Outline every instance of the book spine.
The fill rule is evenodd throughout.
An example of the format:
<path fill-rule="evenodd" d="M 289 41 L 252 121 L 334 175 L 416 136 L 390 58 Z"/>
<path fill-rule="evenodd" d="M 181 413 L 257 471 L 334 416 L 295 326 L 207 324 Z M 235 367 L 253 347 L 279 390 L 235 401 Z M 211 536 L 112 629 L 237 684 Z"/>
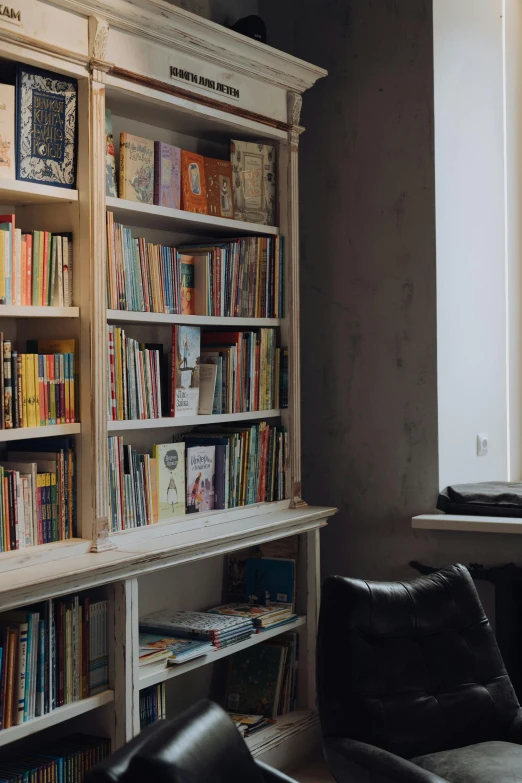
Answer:
<path fill-rule="evenodd" d="M 4 399 L 3 403 L 4 409 L 4 425 L 5 429 L 9 429 L 13 428 L 12 406 L 12 389 L 11 366 L 11 341 L 4 339 L 3 348 L 4 385 Z"/>

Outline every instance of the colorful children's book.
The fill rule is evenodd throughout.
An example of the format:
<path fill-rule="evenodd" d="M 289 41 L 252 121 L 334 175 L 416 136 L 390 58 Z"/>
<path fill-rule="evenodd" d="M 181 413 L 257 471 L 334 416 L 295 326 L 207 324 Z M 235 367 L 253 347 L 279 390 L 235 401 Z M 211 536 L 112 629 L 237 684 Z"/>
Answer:
<path fill-rule="evenodd" d="M 187 509 L 189 513 L 211 511 L 215 506 L 215 446 L 188 446 L 187 451 L 187 467 L 186 471 L 187 481 Z"/>
<path fill-rule="evenodd" d="M 185 443 L 169 443 L 167 444 L 156 444 L 153 448 L 153 456 L 156 461 L 159 521 L 173 517 L 185 514 Z"/>
<path fill-rule="evenodd" d="M 140 651 L 140 666 L 144 663 L 149 663 L 149 655 L 161 650 L 168 652 L 165 657 L 167 663 L 178 664 L 217 650 L 210 640 L 193 640 L 178 636 L 155 634 L 140 633 L 139 639 Z"/>
<path fill-rule="evenodd" d="M 231 140 L 231 160 L 233 172 L 235 219 L 267 225 L 275 225 L 276 183 L 275 156 L 274 146 L 242 141 Z"/>
<path fill-rule="evenodd" d="M 181 201 L 181 152 L 180 148 L 161 142 L 156 141 L 154 144 L 154 204 L 164 207 L 174 209 L 180 209 Z"/>
<path fill-rule="evenodd" d="M 228 161 L 205 157 L 204 160 L 204 165 L 207 199 L 207 213 L 212 216 L 233 219 L 234 215 L 233 193 L 232 182 L 232 164 Z"/>
<path fill-rule="evenodd" d="M 183 150 L 181 152 L 181 174 L 182 196 L 182 209 L 190 212 L 206 214 L 207 212 L 206 185 L 205 181 L 204 160 L 203 156 Z"/>
<path fill-rule="evenodd" d="M 16 110 L 17 140 L 16 173 L 17 179 L 70 188 L 74 188 L 76 183 L 77 136 L 77 81 L 69 77 L 20 64 L 17 68 L 16 83 Z"/>
<path fill-rule="evenodd" d="M 295 560 L 271 558 L 247 558 L 246 563 L 246 576 L 245 599 L 265 603 L 265 599 L 273 603 L 285 603 L 293 605 L 295 600 Z"/>
<path fill-rule="evenodd" d="M 179 253 L 177 257 L 180 268 L 181 306 L 181 314 L 186 315 L 192 315 L 196 313 L 195 306 L 195 281 L 194 258 L 195 257 Z"/>
<path fill-rule="evenodd" d="M 177 325 L 172 328 L 172 363 L 171 386 L 171 416 L 188 416 L 197 415 L 199 402 L 200 347 L 200 327 Z"/>
<path fill-rule="evenodd" d="M 0 178 L 11 179 L 15 179 L 15 90 L 14 86 L 6 84 L 0 84 Z"/>
<path fill-rule="evenodd" d="M 117 197 L 118 195 L 116 181 L 116 171 L 112 119 L 112 113 L 110 109 L 106 109 L 105 112 L 106 138 L 106 196 Z"/>
<path fill-rule="evenodd" d="M 194 638 L 210 640 L 215 642 L 234 634 L 241 634 L 246 631 L 253 632 L 253 625 L 251 620 L 244 618 L 213 615 L 205 612 L 182 610 L 161 610 L 140 618 L 139 624 L 141 633 L 178 635 L 184 638 Z"/>
<path fill-rule="evenodd" d="M 126 133 L 120 133 L 120 161 L 119 184 L 119 198 L 153 205 L 154 179 L 154 141 Z"/>

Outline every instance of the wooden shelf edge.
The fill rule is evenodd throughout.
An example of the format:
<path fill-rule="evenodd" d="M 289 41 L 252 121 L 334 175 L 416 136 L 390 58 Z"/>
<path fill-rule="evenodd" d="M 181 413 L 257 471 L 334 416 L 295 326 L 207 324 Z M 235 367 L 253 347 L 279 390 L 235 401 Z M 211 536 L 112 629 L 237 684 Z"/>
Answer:
<path fill-rule="evenodd" d="M 52 425 L 40 427 L 32 427 L 4 430 L 0 430 L 0 443 L 47 437 L 68 436 L 81 433 L 81 426 L 79 422 L 72 424 L 68 424 Z"/>
<path fill-rule="evenodd" d="M 280 417 L 281 413 L 280 409 L 269 409 L 271 410 L 224 414 L 169 417 L 165 417 L 154 419 L 111 421 L 108 422 L 108 432 L 119 432 L 145 429 L 168 428 L 174 428 L 212 424 L 218 425 L 222 423 L 249 421 L 260 419 Z"/>
<path fill-rule="evenodd" d="M 76 538 L 10 551 L 0 552 L 0 572 L 5 573 L 19 569 L 41 565 L 72 557 L 89 553 L 92 545 L 92 540 Z"/>
<path fill-rule="evenodd" d="M 79 307 L 18 306 L 12 305 L 0 305 L 0 317 L 41 318 L 79 318 Z"/>
<path fill-rule="evenodd" d="M 170 314 L 122 310 L 107 310 L 107 320 L 111 322 L 138 323 L 165 324 L 165 325 L 178 324 L 209 326 L 225 326 L 276 327 L 281 325 L 281 319 L 275 318 L 259 318 L 216 316 Z"/>
<path fill-rule="evenodd" d="M 273 750 L 278 746 L 303 733 L 319 725 L 319 716 L 315 710 L 297 710 L 278 717 L 274 725 L 261 730 L 250 738 L 246 738 L 246 743 L 254 757 L 258 757 Z"/>
<path fill-rule="evenodd" d="M 507 534 L 522 534 L 522 518 L 510 517 L 495 517 L 464 515 L 456 515 L 440 513 L 419 515 L 412 518 L 412 528 L 420 530 L 468 532 Z"/>
<path fill-rule="evenodd" d="M 55 202 L 77 202 L 79 197 L 78 190 L 44 184 L 27 182 L 22 180 L 0 178 L 0 204 L 16 202 L 21 205 Z"/>
<path fill-rule="evenodd" d="M 201 667 L 215 662 L 242 650 L 252 647 L 265 641 L 296 629 L 306 624 L 306 616 L 300 616 L 294 622 L 252 636 L 248 639 L 220 650 L 212 652 L 182 664 L 169 666 L 165 664 L 157 667 L 151 666 L 151 671 L 142 670 L 139 679 L 139 690 L 174 678 Z"/>
<path fill-rule="evenodd" d="M 109 703 L 114 700 L 114 693 L 111 689 L 102 693 L 58 708 L 46 715 L 42 716 L 13 727 L 0 731 L 0 747 L 8 744 L 85 713 Z"/>

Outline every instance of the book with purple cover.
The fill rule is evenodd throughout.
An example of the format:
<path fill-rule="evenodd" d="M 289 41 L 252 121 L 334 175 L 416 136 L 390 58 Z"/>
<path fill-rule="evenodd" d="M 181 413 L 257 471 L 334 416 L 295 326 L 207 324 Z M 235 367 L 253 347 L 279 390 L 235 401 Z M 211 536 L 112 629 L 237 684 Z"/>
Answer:
<path fill-rule="evenodd" d="M 154 142 L 154 204 L 163 207 L 175 209 L 180 209 L 181 195 L 181 179 L 180 158 L 181 152 L 180 148 L 161 142 Z"/>

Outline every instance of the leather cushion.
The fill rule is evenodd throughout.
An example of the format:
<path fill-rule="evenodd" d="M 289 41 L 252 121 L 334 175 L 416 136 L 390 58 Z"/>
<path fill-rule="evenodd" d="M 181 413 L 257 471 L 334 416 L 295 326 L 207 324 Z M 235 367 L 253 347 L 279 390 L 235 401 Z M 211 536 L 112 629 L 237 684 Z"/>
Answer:
<path fill-rule="evenodd" d="M 493 741 L 467 746 L 462 748 L 429 754 L 412 759 L 413 762 L 424 769 L 436 774 L 450 783 L 522 783 L 522 746 L 502 741 Z"/>

